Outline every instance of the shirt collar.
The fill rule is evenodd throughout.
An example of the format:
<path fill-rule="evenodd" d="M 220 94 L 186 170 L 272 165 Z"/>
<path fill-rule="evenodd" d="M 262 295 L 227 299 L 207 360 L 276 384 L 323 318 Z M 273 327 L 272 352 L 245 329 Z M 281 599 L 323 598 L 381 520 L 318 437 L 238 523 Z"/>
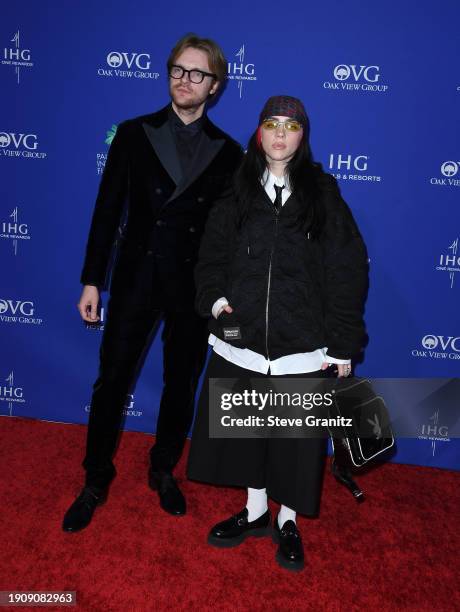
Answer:
<path fill-rule="evenodd" d="M 168 119 L 171 125 L 175 131 L 180 131 L 181 133 L 196 134 L 202 130 L 206 116 L 205 117 L 205 113 L 199 118 L 189 124 L 185 124 L 170 104 L 168 111 Z"/>
<path fill-rule="evenodd" d="M 274 190 L 274 185 L 280 186 L 284 186 L 286 191 L 290 191 L 288 184 L 287 177 L 277 177 L 267 168 L 263 174 L 261 182 L 266 190 Z"/>

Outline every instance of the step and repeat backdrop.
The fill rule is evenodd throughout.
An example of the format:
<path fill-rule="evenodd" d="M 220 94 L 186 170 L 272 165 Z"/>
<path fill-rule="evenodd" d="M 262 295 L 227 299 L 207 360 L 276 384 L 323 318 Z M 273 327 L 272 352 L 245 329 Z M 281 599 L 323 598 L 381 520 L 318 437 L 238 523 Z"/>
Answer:
<path fill-rule="evenodd" d="M 437 4 L 428 0 L 366 4 L 358 1 L 326 0 L 320 3 L 232 2 L 228 4 L 208 1 L 163 3 L 137 0 L 133 3 L 48 0 L 2 3 L 0 26 L 0 161 L 1 183 L 0 246 L 1 264 L 0 313 L 0 414 L 74 423 L 87 422 L 92 385 L 97 375 L 99 345 L 104 324 L 104 306 L 100 325 L 84 326 L 75 307 L 80 293 L 79 277 L 94 202 L 110 143 L 121 120 L 158 110 L 168 102 L 167 57 L 177 38 L 192 31 L 219 41 L 229 62 L 226 89 L 209 113 L 213 121 L 245 146 L 267 96 L 284 93 L 302 98 L 311 118 L 314 157 L 335 177 L 362 230 L 370 255 L 371 279 L 366 314 L 369 342 L 357 375 L 381 378 L 454 378 L 460 373 L 460 150 L 459 127 L 460 84 L 458 27 L 460 6 L 455 0 Z M 394 461 L 460 469 L 460 444 L 451 433 L 456 418 L 435 392 L 418 412 L 416 398 L 407 397 L 407 409 L 413 428 L 411 438 L 398 439 Z M 154 433 L 162 382 L 161 341 L 157 335 L 136 385 L 126 402 L 125 429 Z"/>

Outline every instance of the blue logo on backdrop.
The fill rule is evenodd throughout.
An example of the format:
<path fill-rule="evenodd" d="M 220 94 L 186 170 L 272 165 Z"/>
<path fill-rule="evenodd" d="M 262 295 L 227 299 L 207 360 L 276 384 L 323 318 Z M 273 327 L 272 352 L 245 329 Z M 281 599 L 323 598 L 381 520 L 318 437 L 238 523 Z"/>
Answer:
<path fill-rule="evenodd" d="M 230 80 L 236 80 L 240 99 L 243 97 L 243 86 L 245 82 L 258 80 L 255 74 L 255 64 L 245 62 L 245 47 L 244 43 L 235 54 L 239 61 L 228 62 L 228 67 L 227 78 Z"/>
<path fill-rule="evenodd" d="M 107 152 L 97 152 L 96 155 L 96 170 L 98 175 L 102 175 L 103 171 L 104 171 L 105 165 L 107 158 Z M 117 125 L 113 124 L 110 129 L 106 133 L 106 137 L 104 142 L 110 146 L 115 136 L 117 129 Z"/>
<path fill-rule="evenodd" d="M 21 83 L 20 82 L 21 69 L 28 69 L 32 68 L 34 64 L 31 60 L 31 53 L 30 49 L 21 48 L 20 41 L 20 31 L 16 30 L 12 39 L 9 42 L 15 45 L 4 47 L 3 52 L 2 65 L 10 66 L 14 66 L 14 70 L 16 77 L 17 84 Z"/>
<path fill-rule="evenodd" d="M 144 411 L 135 410 L 134 408 L 135 402 L 133 394 L 127 394 L 126 399 L 123 411 L 123 415 L 129 417 L 141 417 Z M 90 413 L 91 405 L 85 405 L 84 411 Z"/>
<path fill-rule="evenodd" d="M 24 393 L 23 388 L 16 385 L 14 380 L 15 376 L 12 370 L 9 375 L 4 380 L 4 384 L 0 386 L 0 409 L 2 414 L 13 415 L 13 405 L 16 403 L 25 403 Z"/>
<path fill-rule="evenodd" d="M 448 272 L 450 281 L 450 288 L 453 288 L 455 278 L 455 274 L 460 271 L 460 257 L 458 254 L 458 248 L 459 238 L 457 237 L 451 245 L 447 249 L 451 253 L 441 253 L 439 260 L 439 264 L 436 266 L 436 270 L 439 271 Z"/>
<path fill-rule="evenodd" d="M 35 310 L 35 306 L 33 301 L 5 299 L 0 299 L 0 323 L 17 324 L 40 325 L 43 323 L 43 319 L 36 316 Z"/>
<path fill-rule="evenodd" d="M 423 337 L 421 341 L 422 349 L 413 349 L 411 353 L 413 357 L 416 357 L 432 359 L 439 359 L 460 360 L 460 336 L 455 337 L 451 336 L 438 335 L 428 334 Z"/>
<path fill-rule="evenodd" d="M 14 255 L 17 255 L 18 251 L 18 244 L 26 240 L 30 240 L 29 228 L 28 224 L 20 221 L 18 206 L 12 211 L 7 220 L 2 221 L 1 228 L 0 239 L 5 239 L 11 242 Z"/>
<path fill-rule="evenodd" d="M 381 78 L 380 67 L 376 65 L 351 65 L 341 64 L 335 66 L 333 70 L 334 81 L 323 81 L 323 87 L 328 90 L 384 93 L 388 90 L 389 86 L 380 82 Z"/>
<path fill-rule="evenodd" d="M 159 78 L 159 73 L 150 71 L 151 65 L 151 57 L 149 53 L 128 52 L 110 51 L 106 57 L 106 66 L 100 68 L 96 71 L 99 76 L 114 78 L 126 78 L 153 79 L 155 80 Z"/>
<path fill-rule="evenodd" d="M 368 173 L 368 165 L 370 157 L 367 155 L 361 155 L 341 154 L 331 153 L 329 156 L 329 162 L 328 167 L 332 174 L 339 180 L 355 181 L 374 182 L 381 182 L 383 177 L 371 174 Z"/>
<path fill-rule="evenodd" d="M 460 187 L 460 176 L 459 178 L 460 161 L 450 161 L 450 160 L 442 163 L 440 167 L 440 172 L 443 176 L 434 177 L 430 178 L 430 182 L 432 185 L 443 186 L 456 187 Z"/>
<path fill-rule="evenodd" d="M 432 456 L 435 456 L 437 442 L 450 442 L 448 426 L 440 421 L 439 414 L 440 410 L 438 408 L 429 419 L 427 423 L 423 423 L 421 427 L 421 432 L 417 439 L 424 440 L 429 440 L 431 443 Z"/>
<path fill-rule="evenodd" d="M 5 156 L 14 157 L 22 157 L 36 159 L 44 159 L 48 155 L 44 152 L 39 151 L 38 135 L 30 133 L 29 134 L 12 132 L 0 132 L 0 148 Z"/>

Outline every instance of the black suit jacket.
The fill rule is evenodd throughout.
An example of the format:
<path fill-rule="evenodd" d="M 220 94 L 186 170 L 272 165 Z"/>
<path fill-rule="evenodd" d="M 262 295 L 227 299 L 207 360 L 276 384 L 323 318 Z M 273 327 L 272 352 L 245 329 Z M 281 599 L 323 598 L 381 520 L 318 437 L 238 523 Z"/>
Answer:
<path fill-rule="evenodd" d="M 81 278 L 82 283 L 102 287 L 106 285 L 113 247 L 122 221 L 127 216 L 114 266 L 111 284 L 111 294 L 152 294 L 157 296 L 159 305 L 193 307 L 194 294 L 193 271 L 202 234 L 209 210 L 227 188 L 243 154 L 241 146 L 206 118 L 203 127 L 204 138 L 187 176 L 181 177 L 180 163 L 168 121 L 168 106 L 156 113 L 135 118 L 120 124 L 110 148 L 100 185 L 92 220 Z"/>

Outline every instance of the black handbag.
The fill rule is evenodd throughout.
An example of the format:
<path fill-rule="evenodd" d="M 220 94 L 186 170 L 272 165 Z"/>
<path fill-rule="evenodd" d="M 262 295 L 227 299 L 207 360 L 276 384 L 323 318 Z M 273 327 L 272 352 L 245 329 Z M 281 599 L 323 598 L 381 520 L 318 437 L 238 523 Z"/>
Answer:
<path fill-rule="evenodd" d="M 351 469 L 361 467 L 387 451 L 394 446 L 394 437 L 390 422 L 389 414 L 383 398 L 376 393 L 368 379 L 355 377 L 351 378 L 340 377 L 336 380 L 331 392 L 333 400 L 328 410 L 329 424 L 328 428 L 332 443 L 334 454 L 332 465 L 332 472 L 335 478 L 349 489 L 358 501 L 363 501 L 365 495 L 353 479 Z"/>

